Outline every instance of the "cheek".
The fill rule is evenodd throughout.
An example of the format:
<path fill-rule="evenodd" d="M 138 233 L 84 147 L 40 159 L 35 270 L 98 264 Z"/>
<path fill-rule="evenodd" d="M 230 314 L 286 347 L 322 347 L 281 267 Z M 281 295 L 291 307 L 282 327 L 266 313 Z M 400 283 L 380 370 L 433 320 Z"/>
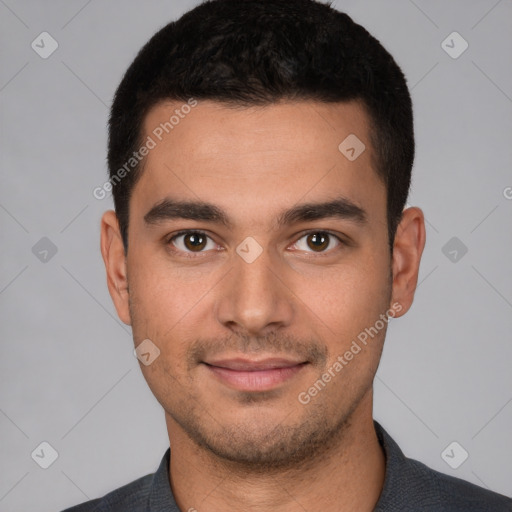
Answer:
<path fill-rule="evenodd" d="M 207 273 L 203 270 L 185 270 L 178 265 L 169 263 L 164 254 L 159 251 L 155 254 L 147 253 L 133 254 L 129 269 L 130 298 L 134 307 L 136 316 L 150 328 L 158 331 L 159 335 L 172 335 L 169 330 L 174 328 L 179 329 L 184 327 L 178 323 L 183 319 L 193 317 L 195 307 L 201 304 L 207 296 L 207 292 L 212 288 L 211 273 Z"/>
<path fill-rule="evenodd" d="M 133 337 L 137 346 L 142 340 L 150 339 L 160 351 L 158 356 L 147 366 L 141 362 L 140 367 L 144 377 L 157 399 L 165 409 L 176 396 L 181 396 L 185 391 L 177 393 L 178 390 L 187 388 L 187 352 L 188 342 L 193 334 L 194 322 L 194 314 L 197 310 L 198 301 L 201 296 L 201 281 L 192 285 L 180 282 L 179 273 L 167 266 L 155 264 L 148 258 L 138 265 L 134 260 L 132 268 L 138 269 L 130 274 L 130 296 Z"/>
<path fill-rule="evenodd" d="M 355 265 L 331 276 L 310 296 L 309 303 L 320 319 L 317 325 L 324 325 L 321 342 L 328 347 L 328 361 L 318 378 L 326 384 L 327 392 L 321 398 L 324 402 L 332 404 L 332 408 L 339 410 L 349 406 L 354 397 L 361 397 L 371 385 L 378 367 L 388 323 L 380 317 L 389 311 L 389 302 L 391 291 L 387 268 Z"/>
<path fill-rule="evenodd" d="M 381 314 L 385 313 L 388 307 L 391 290 L 389 279 L 389 269 L 384 262 L 371 258 L 362 257 L 349 263 L 316 271 L 311 270 L 298 279 L 297 284 L 300 290 L 297 294 L 303 299 L 308 311 L 313 313 L 312 318 L 320 327 L 324 327 L 325 336 L 332 340 L 330 344 L 335 344 L 339 352 L 347 342 L 356 336 L 364 329 L 374 324 Z"/>
<path fill-rule="evenodd" d="M 148 366 L 141 364 L 140 365 L 143 376 L 156 399 L 166 411 L 173 410 L 186 410 L 198 400 L 194 395 L 194 387 L 189 381 L 181 364 L 183 360 L 182 354 L 173 352 L 171 356 L 166 352 L 162 352 L 160 357 L 156 359 Z M 172 360 L 172 365 L 168 362 Z"/>

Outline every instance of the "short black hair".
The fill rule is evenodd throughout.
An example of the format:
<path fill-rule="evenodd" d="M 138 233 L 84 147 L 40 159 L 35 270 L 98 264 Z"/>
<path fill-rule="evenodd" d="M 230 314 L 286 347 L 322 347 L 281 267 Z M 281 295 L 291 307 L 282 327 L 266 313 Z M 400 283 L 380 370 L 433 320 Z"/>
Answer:
<path fill-rule="evenodd" d="M 187 102 L 208 99 L 234 106 L 268 105 L 283 100 L 314 100 L 327 103 L 359 100 L 368 114 L 370 123 L 370 140 L 376 171 L 387 187 L 387 218 L 390 249 L 408 196 L 414 155 L 414 138 L 412 104 L 404 75 L 394 59 L 371 34 L 347 15 L 331 7 L 331 2 L 325 4 L 314 0 L 208 0 L 184 14 L 181 18 L 164 26 L 143 46 L 126 72 L 115 94 L 109 120 L 108 165 L 115 206 L 125 250 L 128 250 L 129 203 L 132 191 L 142 172 L 144 160 L 134 161 L 131 155 L 143 145 L 142 125 L 149 109 L 164 100 Z M 133 169 L 125 165 L 132 158 Z"/>

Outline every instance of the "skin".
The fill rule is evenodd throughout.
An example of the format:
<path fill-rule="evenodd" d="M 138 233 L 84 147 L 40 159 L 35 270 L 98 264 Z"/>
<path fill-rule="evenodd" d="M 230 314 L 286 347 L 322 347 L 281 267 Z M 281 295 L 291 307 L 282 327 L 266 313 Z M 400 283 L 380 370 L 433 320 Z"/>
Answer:
<path fill-rule="evenodd" d="M 129 249 L 125 256 L 115 212 L 107 211 L 102 218 L 101 243 L 109 290 L 121 321 L 132 326 L 135 345 L 148 338 L 161 350 L 158 358 L 140 369 L 164 411 L 172 453 L 170 465 L 171 485 L 179 509 L 214 512 L 228 509 L 246 511 L 373 511 L 385 478 L 385 457 L 376 437 L 372 417 L 373 383 L 385 338 L 386 324 L 306 405 L 298 400 L 348 350 L 358 334 L 373 325 L 394 304 L 400 308 L 395 317 L 405 314 L 412 304 L 425 237 L 423 212 L 415 207 L 405 209 L 394 242 L 392 258 L 388 247 L 385 186 L 376 173 L 368 134 L 369 118 L 358 102 L 326 104 L 311 101 L 285 102 L 264 107 L 230 108 L 217 102 L 201 101 L 146 157 L 144 172 L 134 188 L 130 202 Z M 219 379 L 204 362 L 237 357 L 251 358 L 282 357 L 306 363 L 290 378 L 265 391 L 245 391 Z M 230 229 L 217 222 L 188 219 L 165 219 L 151 224 L 143 220 L 148 211 L 165 198 L 213 203 L 224 210 L 234 224 Z M 365 211 L 366 223 L 336 216 L 279 226 L 275 222 L 281 212 L 299 204 L 323 202 L 342 196 Z M 146 117 L 144 127 L 146 137 L 181 104 L 166 101 L 155 106 Z M 351 132 L 366 144 L 366 150 L 352 163 L 337 148 Z M 235 250 L 248 236 L 257 241 L 263 252 L 249 264 Z M 198 250 L 186 236 L 168 240 L 184 229 L 199 230 L 210 237 Z M 325 231 L 332 233 L 325 245 L 313 242 Z"/>

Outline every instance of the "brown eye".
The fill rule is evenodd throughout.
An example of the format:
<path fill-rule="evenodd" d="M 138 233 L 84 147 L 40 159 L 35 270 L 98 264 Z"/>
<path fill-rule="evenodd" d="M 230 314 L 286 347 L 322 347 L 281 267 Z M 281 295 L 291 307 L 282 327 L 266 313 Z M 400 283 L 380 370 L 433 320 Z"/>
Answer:
<path fill-rule="evenodd" d="M 185 253 L 198 253 L 205 252 L 205 249 L 211 249 L 215 248 L 215 245 L 208 235 L 202 232 L 196 231 L 184 231 L 186 232 L 181 232 L 169 239 L 168 244 L 173 246 L 178 250 Z"/>
<path fill-rule="evenodd" d="M 309 247 L 316 251 L 322 251 L 329 246 L 329 235 L 325 233 L 321 233 L 316 233 L 307 235 L 307 243 Z"/>
<path fill-rule="evenodd" d="M 307 252 L 325 253 L 329 250 L 341 245 L 342 245 L 342 241 L 337 236 L 325 231 L 318 231 L 314 232 L 311 232 L 304 235 L 295 243 L 293 247 L 299 250 Z"/>
<path fill-rule="evenodd" d="M 184 236 L 184 243 L 187 248 L 192 251 L 201 250 L 206 246 L 206 236 L 200 233 L 190 233 L 185 235 Z"/>

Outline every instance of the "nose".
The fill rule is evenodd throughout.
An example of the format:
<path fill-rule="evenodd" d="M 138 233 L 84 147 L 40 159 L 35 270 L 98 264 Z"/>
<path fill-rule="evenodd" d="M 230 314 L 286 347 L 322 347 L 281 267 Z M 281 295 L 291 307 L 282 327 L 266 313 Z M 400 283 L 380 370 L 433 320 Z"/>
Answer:
<path fill-rule="evenodd" d="M 271 255 L 264 249 L 260 255 L 252 261 L 236 254 L 233 259 L 233 267 L 223 280 L 220 287 L 215 313 L 218 321 L 225 327 L 254 336 L 264 336 L 271 332 L 284 328 L 292 324 L 295 311 L 294 296 L 286 281 L 286 270 L 284 262 L 279 262 L 278 255 Z"/>

